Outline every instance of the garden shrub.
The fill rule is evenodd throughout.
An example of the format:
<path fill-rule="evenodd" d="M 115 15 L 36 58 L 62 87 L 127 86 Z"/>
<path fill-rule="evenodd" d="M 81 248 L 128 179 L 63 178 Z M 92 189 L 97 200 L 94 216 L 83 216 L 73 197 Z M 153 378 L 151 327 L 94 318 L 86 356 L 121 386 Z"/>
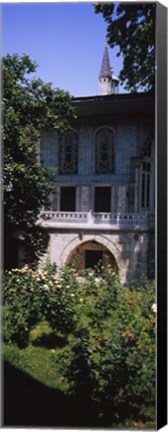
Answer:
<path fill-rule="evenodd" d="M 52 286 L 52 278 L 50 268 L 48 275 L 47 270 L 45 273 L 33 271 L 27 265 L 21 269 L 14 269 L 5 273 L 3 287 L 4 287 L 3 294 L 3 323 L 4 341 L 8 342 L 15 342 L 20 346 L 27 346 L 29 334 L 31 328 L 42 318 L 47 295 L 50 285 Z"/>
<path fill-rule="evenodd" d="M 78 296 L 78 283 L 74 276 L 73 271 L 66 267 L 62 269 L 61 274 L 56 276 L 54 283 L 52 287 L 48 292 L 47 300 L 47 304 L 44 304 L 44 308 L 43 312 L 47 321 L 53 329 L 59 331 L 64 334 L 71 332 L 75 328 L 76 318 L 76 307 Z"/>
<path fill-rule="evenodd" d="M 27 345 L 30 330 L 41 320 L 46 320 L 52 330 L 67 341 L 56 354 L 55 360 L 60 369 L 60 375 L 64 380 L 64 385 L 69 389 L 69 393 L 86 399 L 90 399 L 99 405 L 99 415 L 104 426 L 106 418 L 108 427 L 120 420 L 131 419 L 151 423 L 155 416 L 155 324 L 156 316 L 155 293 L 155 283 L 143 279 L 140 283 L 122 287 L 117 277 L 108 267 L 103 273 L 89 269 L 79 275 L 72 269 L 64 267 L 59 273 L 51 266 L 43 272 L 30 270 L 27 266 L 20 270 L 16 269 L 4 275 L 4 316 L 3 321 L 5 342 L 14 342 L 22 346 Z"/>
<path fill-rule="evenodd" d="M 29 332 L 40 319 L 46 319 L 50 325 L 52 329 L 65 333 L 69 333 L 73 328 L 75 324 L 75 310 L 78 284 L 71 271 L 65 268 L 58 277 L 55 266 L 49 266 L 44 272 L 38 271 L 34 271 L 27 266 L 20 269 L 15 269 L 5 272 L 4 279 L 4 302 L 3 322 L 4 340 L 7 342 L 15 342 L 21 346 L 25 346 L 28 342 Z"/>
<path fill-rule="evenodd" d="M 97 294 L 92 301 L 92 311 L 89 322 L 85 322 L 83 316 L 87 309 L 86 305 L 91 299 L 83 296 L 83 302 L 80 306 L 80 314 L 77 325 L 77 330 L 73 338 L 69 339 L 69 359 L 66 352 L 66 361 L 62 372 L 69 383 L 70 390 L 77 394 L 88 391 L 88 396 L 100 403 L 102 419 L 107 417 L 107 410 L 111 417 L 111 422 L 125 416 L 132 416 L 136 419 L 154 421 L 155 411 L 155 339 L 154 284 L 144 281 L 143 286 L 135 290 L 120 286 L 117 279 L 111 277 L 111 287 L 115 300 L 112 298 L 103 310 L 104 303 L 103 299 L 107 290 L 107 280 L 98 281 Z M 84 293 L 88 281 L 86 280 L 80 288 Z M 101 304 L 102 300 L 102 313 L 96 310 L 97 304 Z"/>

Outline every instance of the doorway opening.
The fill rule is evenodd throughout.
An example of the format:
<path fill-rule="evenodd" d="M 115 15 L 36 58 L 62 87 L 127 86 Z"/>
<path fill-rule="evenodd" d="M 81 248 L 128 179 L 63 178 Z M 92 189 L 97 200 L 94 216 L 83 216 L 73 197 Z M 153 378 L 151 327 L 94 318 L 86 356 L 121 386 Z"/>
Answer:
<path fill-rule="evenodd" d="M 97 266 L 102 264 L 102 258 L 103 254 L 101 250 L 86 250 L 85 253 L 85 268 L 95 268 Z"/>
<path fill-rule="evenodd" d="M 96 267 L 99 271 L 103 271 L 106 269 L 113 271 L 118 275 L 118 268 L 116 260 L 113 254 L 108 250 L 106 246 L 105 246 L 93 239 L 82 243 L 74 249 L 70 254 L 67 263 L 70 267 L 75 268 L 77 272 L 82 270 L 91 268 L 96 270 Z"/>

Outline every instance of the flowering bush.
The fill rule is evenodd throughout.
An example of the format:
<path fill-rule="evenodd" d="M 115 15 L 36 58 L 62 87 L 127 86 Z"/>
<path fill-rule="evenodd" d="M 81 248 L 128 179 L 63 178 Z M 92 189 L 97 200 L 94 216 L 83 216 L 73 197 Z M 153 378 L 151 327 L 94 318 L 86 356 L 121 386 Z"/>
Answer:
<path fill-rule="evenodd" d="M 76 314 L 76 305 L 78 302 L 78 283 L 74 276 L 74 272 L 67 268 L 64 268 L 60 274 L 55 277 L 54 283 L 52 287 L 48 292 L 47 299 L 47 303 L 44 304 L 43 313 L 52 328 L 64 334 L 66 334 L 73 330 L 77 319 Z"/>
<path fill-rule="evenodd" d="M 59 276 L 57 273 L 55 267 L 49 266 L 45 272 L 38 271 L 34 271 L 27 266 L 21 269 L 14 269 L 5 273 L 4 278 L 4 309 L 3 318 L 4 340 L 8 342 L 15 342 L 19 345 L 25 346 L 28 342 L 29 333 L 31 329 L 40 319 L 45 318 L 53 329 L 66 333 L 72 330 L 75 324 L 75 311 L 78 294 L 77 288 L 78 284 L 74 276 L 73 271 L 65 268 Z"/>
<path fill-rule="evenodd" d="M 15 342 L 19 345 L 23 346 L 27 344 L 30 329 L 41 319 L 49 288 L 52 284 L 52 277 L 50 269 L 43 273 L 34 271 L 27 266 L 21 269 L 14 269 L 5 273 L 4 278 L 4 311 L 3 318 L 4 340 L 8 342 Z"/>
<path fill-rule="evenodd" d="M 118 279 L 109 267 L 103 272 L 99 272 L 89 269 L 79 275 L 74 269 L 64 268 L 58 273 L 55 268 L 50 267 L 44 272 L 34 271 L 25 266 L 22 270 L 14 269 L 4 275 L 4 316 L 3 321 L 5 341 L 23 346 L 27 344 L 30 331 L 41 319 L 45 319 L 53 330 L 65 336 L 66 344 L 61 350 L 56 353 L 56 362 L 60 369 L 60 374 L 70 393 L 87 398 L 89 397 L 100 406 L 99 414 L 103 425 L 105 425 L 105 419 L 109 419 L 106 425 L 110 425 L 119 419 L 131 417 L 137 420 L 152 422 L 155 415 L 155 327 L 157 307 L 155 301 L 155 287 L 153 282 L 143 281 L 136 286 L 125 287 L 121 286 Z"/>
<path fill-rule="evenodd" d="M 69 340 L 68 353 L 66 349 L 61 359 L 62 365 L 62 372 L 69 383 L 70 392 L 80 395 L 89 395 L 100 404 L 103 426 L 106 418 L 113 422 L 131 415 L 135 419 L 147 421 L 154 421 L 155 415 L 155 322 L 156 306 L 154 302 L 154 284 L 145 280 L 140 288 L 131 289 L 121 286 L 116 278 L 105 274 L 105 279 L 101 278 L 98 282 L 97 292 L 92 303 L 92 307 L 88 308 L 86 304 L 91 304 L 91 298 L 87 295 L 88 280 L 84 281 L 82 286 L 84 295 L 80 316 L 78 320 L 76 330 Z M 111 288 L 107 303 L 103 302 Z M 88 313 L 89 320 L 84 319 Z M 96 285 L 94 283 L 94 293 Z"/>

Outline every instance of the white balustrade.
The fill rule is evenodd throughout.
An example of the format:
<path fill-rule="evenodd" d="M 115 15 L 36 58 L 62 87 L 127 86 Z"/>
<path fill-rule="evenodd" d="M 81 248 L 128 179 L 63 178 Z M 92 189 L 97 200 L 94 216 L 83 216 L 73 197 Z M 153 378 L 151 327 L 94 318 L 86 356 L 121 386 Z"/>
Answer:
<path fill-rule="evenodd" d="M 65 212 L 45 211 L 40 212 L 40 223 L 47 222 L 47 226 L 51 221 L 55 225 L 63 224 L 67 226 L 73 224 L 83 224 L 89 226 L 93 226 L 97 227 L 102 225 L 107 226 L 119 228 L 123 227 L 127 228 L 131 227 L 138 228 L 136 227 L 143 228 L 147 228 L 149 225 L 149 220 L 147 215 L 128 213 L 121 214 L 117 213 L 92 213 L 91 211 L 87 212 Z M 150 220 L 150 227 L 151 225 L 151 221 L 152 217 Z M 152 220 L 153 224 L 155 222 Z"/>
<path fill-rule="evenodd" d="M 87 217 L 88 213 L 78 212 L 58 212 L 48 211 L 44 211 L 40 213 L 40 218 L 43 220 L 51 220 L 60 223 L 60 222 L 67 223 L 86 223 L 87 221 Z"/>
<path fill-rule="evenodd" d="M 125 227 L 134 226 L 139 226 L 143 227 L 146 225 L 147 221 L 146 217 L 144 215 L 136 214 L 120 214 L 102 213 L 93 213 L 94 221 L 96 223 L 101 224 L 105 224 L 116 225 Z"/>

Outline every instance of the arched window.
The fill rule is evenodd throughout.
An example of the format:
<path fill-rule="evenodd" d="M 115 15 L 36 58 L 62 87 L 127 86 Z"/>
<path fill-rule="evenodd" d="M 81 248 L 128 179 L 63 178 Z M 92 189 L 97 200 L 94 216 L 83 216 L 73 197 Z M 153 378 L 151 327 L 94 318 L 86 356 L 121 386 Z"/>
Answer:
<path fill-rule="evenodd" d="M 114 131 L 109 127 L 104 126 L 96 131 L 95 138 L 95 173 L 99 174 L 100 173 L 113 173 L 114 171 Z"/>
<path fill-rule="evenodd" d="M 61 140 L 60 157 L 60 173 L 63 174 L 76 174 L 77 172 L 77 134 L 74 130 L 69 130 L 65 132 L 64 133 Z"/>

